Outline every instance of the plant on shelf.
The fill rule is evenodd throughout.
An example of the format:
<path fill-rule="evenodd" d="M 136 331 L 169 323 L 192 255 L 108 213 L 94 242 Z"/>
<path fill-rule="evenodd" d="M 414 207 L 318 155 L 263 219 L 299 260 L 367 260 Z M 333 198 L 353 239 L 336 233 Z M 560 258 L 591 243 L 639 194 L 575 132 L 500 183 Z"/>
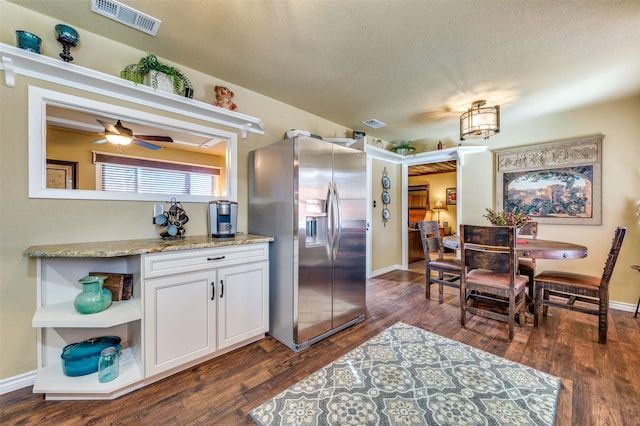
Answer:
<path fill-rule="evenodd" d="M 401 140 L 393 145 L 390 150 L 395 153 L 402 154 L 400 155 L 415 154 L 417 149 L 413 146 L 411 141 L 407 141 Z"/>
<path fill-rule="evenodd" d="M 155 89 L 158 89 L 158 73 L 162 73 L 166 75 L 172 83 L 173 89 L 175 94 L 184 95 L 186 88 L 192 89 L 192 84 L 188 78 L 178 68 L 162 63 L 154 54 L 149 54 L 142 58 L 135 64 L 131 64 L 125 67 L 120 73 L 120 77 L 132 81 L 137 84 L 142 84 L 146 75 L 149 80 L 149 84 Z"/>
<path fill-rule="evenodd" d="M 515 210 L 507 212 L 505 211 L 498 212 L 497 210 L 486 208 L 487 213 L 482 216 L 487 219 L 488 219 L 491 224 L 497 226 L 510 226 L 521 227 L 531 220 L 531 217 L 524 213 Z"/>

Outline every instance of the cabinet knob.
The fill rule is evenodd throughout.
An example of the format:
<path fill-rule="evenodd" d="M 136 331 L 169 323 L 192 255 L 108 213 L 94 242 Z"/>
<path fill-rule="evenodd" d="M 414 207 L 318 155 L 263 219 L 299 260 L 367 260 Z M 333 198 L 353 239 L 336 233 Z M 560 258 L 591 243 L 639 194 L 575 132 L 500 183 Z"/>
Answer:
<path fill-rule="evenodd" d="M 220 280 L 221 287 L 220 298 L 222 298 L 224 293 L 224 285 L 223 280 Z"/>
<path fill-rule="evenodd" d="M 212 281 L 211 284 L 212 289 L 212 293 L 211 300 L 214 300 L 215 298 L 215 282 Z"/>

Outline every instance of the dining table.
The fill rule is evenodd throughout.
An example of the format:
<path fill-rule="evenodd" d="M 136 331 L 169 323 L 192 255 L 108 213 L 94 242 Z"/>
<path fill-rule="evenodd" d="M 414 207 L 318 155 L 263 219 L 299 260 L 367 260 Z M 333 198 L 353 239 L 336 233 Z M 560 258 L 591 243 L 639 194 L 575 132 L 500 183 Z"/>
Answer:
<path fill-rule="evenodd" d="M 581 245 L 563 241 L 545 240 L 535 238 L 516 238 L 516 251 L 519 258 L 540 259 L 550 259 L 565 260 L 583 258 L 587 256 L 587 247 Z M 442 237 L 443 246 L 450 249 L 459 250 L 460 242 L 458 234 Z M 530 287 L 528 293 L 529 300 L 533 301 L 533 288 Z M 529 302 L 529 310 L 533 311 L 533 306 Z"/>
<path fill-rule="evenodd" d="M 519 258 L 542 259 L 577 259 L 587 257 L 587 247 L 569 242 L 528 238 L 518 238 L 516 241 L 516 250 Z M 443 237 L 443 245 L 447 248 L 455 250 L 459 249 L 460 243 L 458 235 L 452 235 Z"/>

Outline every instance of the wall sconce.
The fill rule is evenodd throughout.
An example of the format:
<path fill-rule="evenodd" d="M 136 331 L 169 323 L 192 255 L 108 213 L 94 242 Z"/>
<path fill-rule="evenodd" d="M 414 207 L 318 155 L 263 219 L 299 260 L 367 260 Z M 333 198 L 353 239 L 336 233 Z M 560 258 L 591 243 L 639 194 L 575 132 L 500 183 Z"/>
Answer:
<path fill-rule="evenodd" d="M 447 209 L 446 205 L 445 205 L 439 200 L 437 200 L 434 205 L 433 210 L 437 212 L 437 219 L 438 225 L 440 228 L 440 212 Z"/>
<path fill-rule="evenodd" d="M 460 140 L 465 140 L 468 138 L 477 138 L 481 137 L 487 139 L 500 131 L 500 109 L 499 105 L 491 107 L 484 107 L 487 101 L 481 100 L 473 102 L 471 108 L 460 116 Z"/>

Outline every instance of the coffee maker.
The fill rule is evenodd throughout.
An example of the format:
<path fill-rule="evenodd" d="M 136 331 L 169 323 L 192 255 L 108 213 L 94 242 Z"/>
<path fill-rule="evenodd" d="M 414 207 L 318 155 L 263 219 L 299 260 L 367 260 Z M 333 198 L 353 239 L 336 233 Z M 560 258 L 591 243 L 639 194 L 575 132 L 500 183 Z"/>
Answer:
<path fill-rule="evenodd" d="M 237 202 L 226 200 L 218 200 L 209 202 L 209 207 L 208 211 L 209 215 L 209 219 L 208 223 L 209 233 L 212 237 L 219 238 L 229 238 L 235 236 L 237 227 L 237 210 L 238 206 Z"/>

